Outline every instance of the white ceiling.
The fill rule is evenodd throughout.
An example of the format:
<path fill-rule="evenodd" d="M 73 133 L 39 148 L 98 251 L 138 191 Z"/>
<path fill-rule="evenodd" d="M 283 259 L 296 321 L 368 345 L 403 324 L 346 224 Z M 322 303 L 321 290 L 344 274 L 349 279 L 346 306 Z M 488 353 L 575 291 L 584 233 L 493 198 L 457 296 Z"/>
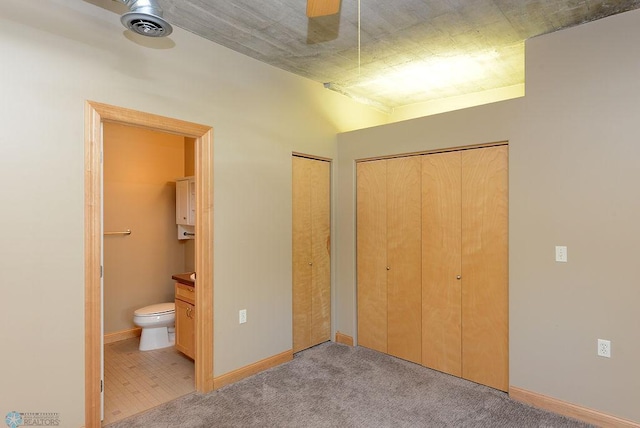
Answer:
<path fill-rule="evenodd" d="M 524 40 L 533 37 L 640 7 L 639 0 L 360 0 L 360 21 L 358 17 L 358 0 L 342 0 L 340 14 L 314 19 L 306 18 L 306 0 L 157 0 L 164 11 L 164 16 L 171 24 L 261 61 L 324 84 L 328 87 L 385 109 L 520 84 L 524 83 Z"/>

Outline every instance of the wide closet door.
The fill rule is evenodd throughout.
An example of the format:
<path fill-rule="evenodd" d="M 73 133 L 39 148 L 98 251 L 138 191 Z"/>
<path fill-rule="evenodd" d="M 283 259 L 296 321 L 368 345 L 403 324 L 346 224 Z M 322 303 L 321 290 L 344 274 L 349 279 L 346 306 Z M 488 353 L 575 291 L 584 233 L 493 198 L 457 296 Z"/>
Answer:
<path fill-rule="evenodd" d="M 505 145 L 393 159 L 361 162 L 357 166 L 357 270 L 358 344 L 501 390 L 508 390 L 508 149 Z"/>
<path fill-rule="evenodd" d="M 423 365 L 502 390 L 508 390 L 508 228 L 507 146 L 500 146 L 424 156 L 422 170 L 423 227 L 422 231 L 423 265 L 422 323 L 423 331 Z"/>
<path fill-rule="evenodd" d="M 294 156 L 292 160 L 293 198 L 293 253 L 292 257 L 293 271 L 293 353 L 329 340 L 331 332 L 330 265 L 330 162 Z"/>
<path fill-rule="evenodd" d="M 358 344 L 417 363 L 421 363 L 421 251 L 420 234 L 421 226 L 420 157 L 407 157 L 403 158 L 358 163 L 357 169 L 357 238 L 358 312 Z"/>

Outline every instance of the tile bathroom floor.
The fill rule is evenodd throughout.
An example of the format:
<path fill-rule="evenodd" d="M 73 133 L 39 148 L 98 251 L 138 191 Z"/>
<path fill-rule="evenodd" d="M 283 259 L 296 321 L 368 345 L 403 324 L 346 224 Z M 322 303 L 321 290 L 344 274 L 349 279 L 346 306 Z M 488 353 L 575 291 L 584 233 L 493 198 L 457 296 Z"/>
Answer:
<path fill-rule="evenodd" d="M 143 352 L 138 350 L 139 338 L 132 338 L 104 345 L 104 361 L 105 401 L 103 426 L 136 414 L 195 391 L 194 370 L 194 362 L 172 347 L 156 350 Z"/>

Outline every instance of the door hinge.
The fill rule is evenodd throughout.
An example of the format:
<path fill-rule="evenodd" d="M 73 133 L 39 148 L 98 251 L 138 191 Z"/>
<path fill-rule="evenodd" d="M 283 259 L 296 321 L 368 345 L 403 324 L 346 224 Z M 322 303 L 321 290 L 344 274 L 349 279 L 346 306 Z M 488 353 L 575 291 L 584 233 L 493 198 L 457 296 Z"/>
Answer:
<path fill-rule="evenodd" d="M 105 391 L 104 390 L 103 380 L 101 380 L 100 385 L 100 391 L 101 393 Z"/>
<path fill-rule="evenodd" d="M 103 278 L 103 267 L 101 264 L 100 269 L 100 278 Z"/>

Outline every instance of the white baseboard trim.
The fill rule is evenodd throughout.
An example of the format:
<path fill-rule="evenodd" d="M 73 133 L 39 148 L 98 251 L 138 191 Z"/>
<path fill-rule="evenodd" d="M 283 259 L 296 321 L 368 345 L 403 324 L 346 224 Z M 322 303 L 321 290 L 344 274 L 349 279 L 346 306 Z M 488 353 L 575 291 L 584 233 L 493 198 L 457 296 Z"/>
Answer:
<path fill-rule="evenodd" d="M 521 388 L 509 386 L 509 397 L 514 400 L 528 404 L 548 411 L 575 419 L 601 427 L 632 428 L 640 428 L 640 424 L 601 412 L 583 407 Z"/>

